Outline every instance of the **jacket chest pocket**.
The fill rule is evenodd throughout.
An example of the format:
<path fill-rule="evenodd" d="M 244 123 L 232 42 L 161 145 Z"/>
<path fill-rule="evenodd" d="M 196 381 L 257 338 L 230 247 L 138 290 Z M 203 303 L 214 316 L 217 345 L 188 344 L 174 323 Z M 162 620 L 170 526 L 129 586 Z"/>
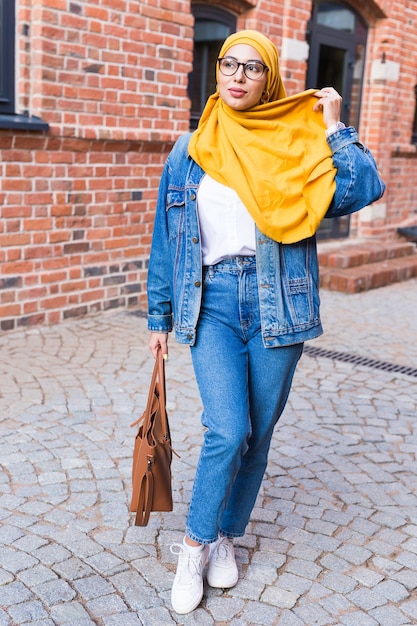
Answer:
<path fill-rule="evenodd" d="M 311 321 L 312 311 L 311 292 L 307 278 L 301 278 L 288 281 L 288 287 L 287 291 L 289 303 L 289 310 L 293 324 L 298 325 L 307 323 Z"/>
<path fill-rule="evenodd" d="M 185 189 L 176 189 L 174 190 L 168 190 L 166 203 L 167 219 L 169 240 L 171 241 L 179 236 L 185 229 Z"/>

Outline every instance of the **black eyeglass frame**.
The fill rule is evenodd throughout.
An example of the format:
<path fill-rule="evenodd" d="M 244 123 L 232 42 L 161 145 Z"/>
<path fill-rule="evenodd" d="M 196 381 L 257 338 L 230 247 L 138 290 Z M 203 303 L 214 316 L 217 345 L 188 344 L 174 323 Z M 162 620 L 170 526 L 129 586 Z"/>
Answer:
<path fill-rule="evenodd" d="M 244 62 L 239 62 L 233 57 L 225 57 L 221 57 L 216 60 L 219 64 L 219 69 L 222 74 L 226 76 L 231 76 L 235 75 L 238 71 L 240 66 L 243 66 L 243 71 L 246 77 L 251 80 L 255 80 L 255 81 L 259 80 L 269 71 L 269 67 L 262 62 L 263 61 L 255 60 Z M 229 59 L 237 64 L 235 71 L 230 74 L 224 74 L 221 68 L 220 62 L 226 59 Z M 246 74 L 246 66 L 255 64 L 255 63 L 262 66 L 263 70 L 261 74 L 260 74 L 258 78 L 254 78 Z"/>

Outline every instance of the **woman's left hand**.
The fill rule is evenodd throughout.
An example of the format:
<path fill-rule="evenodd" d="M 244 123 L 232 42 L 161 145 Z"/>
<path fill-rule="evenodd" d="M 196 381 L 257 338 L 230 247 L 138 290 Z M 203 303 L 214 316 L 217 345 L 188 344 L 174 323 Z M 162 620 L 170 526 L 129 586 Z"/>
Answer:
<path fill-rule="evenodd" d="M 319 111 L 322 107 L 324 124 L 329 128 L 340 121 L 342 98 L 334 88 L 330 87 L 326 87 L 312 94 L 319 100 L 313 107 L 313 111 Z"/>

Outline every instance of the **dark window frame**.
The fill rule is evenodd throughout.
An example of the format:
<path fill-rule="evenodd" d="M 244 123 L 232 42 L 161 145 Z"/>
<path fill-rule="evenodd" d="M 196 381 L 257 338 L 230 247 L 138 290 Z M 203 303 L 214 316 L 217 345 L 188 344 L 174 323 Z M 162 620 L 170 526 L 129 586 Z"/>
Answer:
<path fill-rule="evenodd" d="M 15 4 L 14 0 L 0 0 L 0 40 L 1 45 L 0 66 L 0 113 L 5 114 L 11 114 L 15 113 L 15 82 L 14 78 L 15 74 Z"/>
<path fill-rule="evenodd" d="M 413 144 L 417 144 L 417 83 L 414 87 L 415 102 L 414 107 L 414 117 L 413 121 L 412 132 L 411 143 Z"/>
<path fill-rule="evenodd" d="M 16 114 L 15 89 L 15 70 L 16 66 L 15 51 L 15 43 L 16 17 L 15 0 L 0 0 L 0 129 L 13 129 L 22 130 L 45 131 L 49 130 L 49 124 L 43 121 L 38 117 L 27 114 Z"/>

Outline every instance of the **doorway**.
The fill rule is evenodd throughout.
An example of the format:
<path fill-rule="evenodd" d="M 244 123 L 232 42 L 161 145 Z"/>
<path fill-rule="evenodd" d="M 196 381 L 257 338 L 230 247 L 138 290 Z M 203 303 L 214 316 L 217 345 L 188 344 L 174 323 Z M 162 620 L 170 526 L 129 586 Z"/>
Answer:
<path fill-rule="evenodd" d="M 223 9 L 216 6 L 192 4 L 192 10 L 195 22 L 194 31 L 193 69 L 189 76 L 188 87 L 188 94 L 191 102 L 190 123 L 190 130 L 195 130 L 197 126 L 208 97 L 216 91 L 215 67 L 219 51 L 223 42 L 230 34 L 236 30 L 236 17 Z"/>
<path fill-rule="evenodd" d="M 310 47 L 306 88 L 320 88 L 328 86 L 332 86 L 339 92 L 343 99 L 341 119 L 346 125 L 352 125 L 359 129 L 360 108 L 366 48 L 367 28 L 360 16 L 343 1 L 335 0 L 331 2 L 324 0 L 315 0 L 308 30 L 308 39 Z M 319 239 L 341 238 L 349 236 L 349 216 L 323 221 L 317 234 Z"/>

